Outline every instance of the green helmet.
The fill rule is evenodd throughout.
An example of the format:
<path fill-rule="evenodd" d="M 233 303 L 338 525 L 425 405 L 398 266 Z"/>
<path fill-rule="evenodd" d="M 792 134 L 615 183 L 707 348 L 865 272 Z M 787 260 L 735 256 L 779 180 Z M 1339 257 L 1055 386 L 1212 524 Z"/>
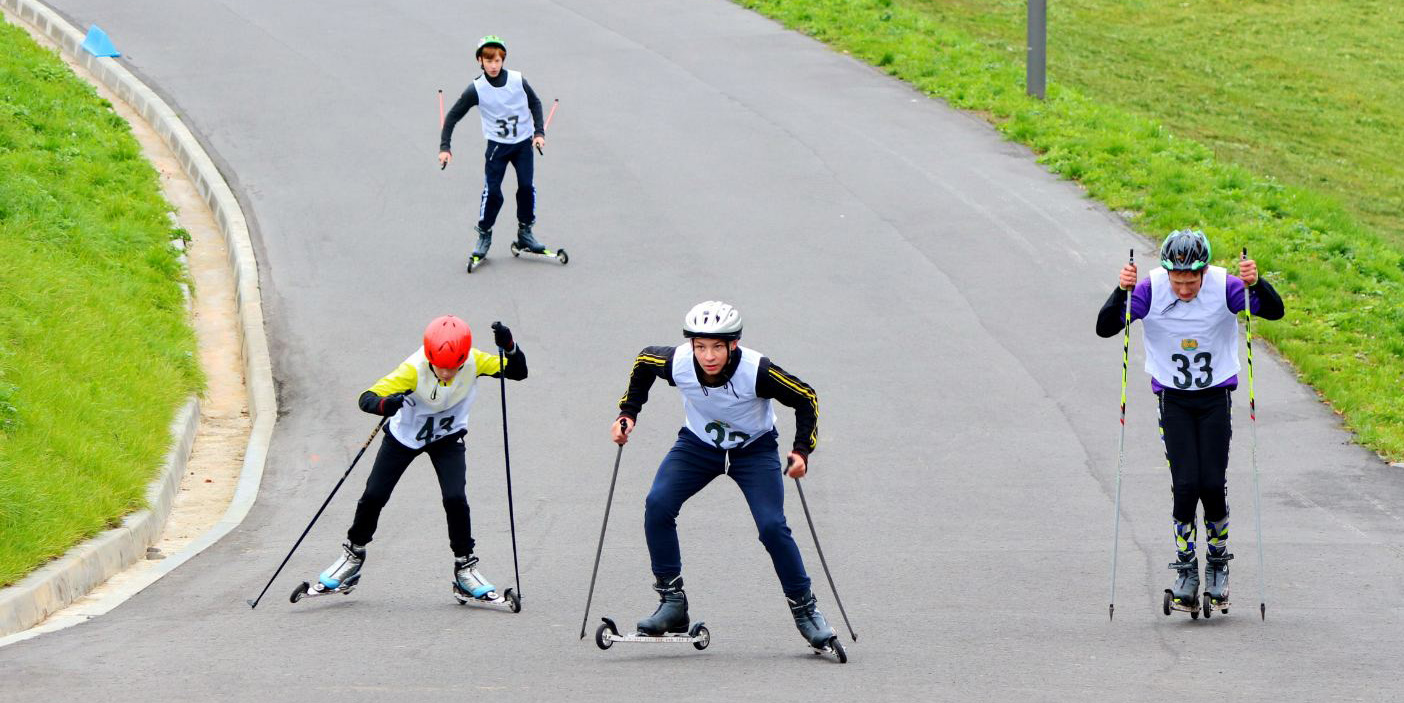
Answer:
<path fill-rule="evenodd" d="M 1163 242 L 1160 249 L 1160 263 L 1166 270 L 1197 271 L 1207 266 L 1212 255 L 1209 241 L 1202 231 L 1189 229 L 1191 230 L 1176 230 L 1169 234 Z"/>
<path fill-rule="evenodd" d="M 494 45 L 500 47 L 503 51 L 505 56 L 506 50 L 505 42 L 499 37 L 495 35 L 485 35 L 479 40 L 474 58 L 481 58 L 482 49 L 487 46 Z"/>

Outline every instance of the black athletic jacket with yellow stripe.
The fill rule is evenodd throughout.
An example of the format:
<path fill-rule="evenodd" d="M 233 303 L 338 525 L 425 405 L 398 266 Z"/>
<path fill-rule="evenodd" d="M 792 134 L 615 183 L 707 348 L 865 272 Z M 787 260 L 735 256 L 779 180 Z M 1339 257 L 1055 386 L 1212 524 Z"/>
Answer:
<path fill-rule="evenodd" d="M 809 385 L 772 362 L 768 357 L 762 357 L 759 366 L 755 393 L 762 398 L 775 400 L 795 411 L 795 437 L 792 450 L 806 456 L 816 450 L 818 435 L 818 400 L 816 392 Z M 634 421 L 646 402 L 655 379 L 663 379 L 671 386 L 676 386 L 673 376 L 673 360 L 676 350 L 676 346 L 650 346 L 643 349 L 635 359 L 627 392 L 619 401 L 620 415 Z M 724 387 L 736 371 L 741 359 L 739 354 L 732 354 L 717 383 L 707 387 Z M 694 358 L 693 362 L 698 380 L 703 378 L 703 373 Z"/>

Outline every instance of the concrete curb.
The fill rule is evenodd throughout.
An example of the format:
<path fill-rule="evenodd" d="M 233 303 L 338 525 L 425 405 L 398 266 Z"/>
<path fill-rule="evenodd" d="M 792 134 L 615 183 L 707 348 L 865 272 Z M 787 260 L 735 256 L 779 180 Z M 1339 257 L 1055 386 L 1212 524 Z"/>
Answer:
<path fill-rule="evenodd" d="M 80 50 L 84 35 L 61 16 L 37 0 L 0 0 L 0 6 L 40 31 L 142 116 L 174 153 L 213 214 L 226 241 L 235 278 L 241 345 L 251 421 L 251 430 L 235 495 L 224 516 L 217 524 L 178 553 L 168 556 L 148 577 L 125 587 L 87 615 L 104 613 L 223 537 L 242 521 L 256 500 L 277 414 L 277 403 L 264 327 L 256 259 L 246 219 L 235 196 L 209 155 L 171 107 L 115 59 L 95 57 Z M 67 604 L 145 554 L 145 548 L 159 536 L 171 503 L 163 498 L 164 511 L 139 548 L 132 547 L 127 540 L 135 540 L 139 531 L 127 524 L 150 511 L 142 511 L 126 518 L 122 527 L 111 530 L 78 547 L 58 561 L 35 572 L 19 584 L 0 592 L 0 636 L 30 627 L 56 609 Z M 109 562 L 113 569 L 91 583 L 60 580 L 59 573 L 71 568 L 87 573 L 86 563 Z M 0 638 L 0 646 L 74 623 L 70 622 Z M 198 412 L 187 408 L 179 418 L 191 426 L 186 435 L 192 442 Z M 191 442 L 182 440 L 179 462 L 183 468 Z M 60 600 L 39 596 L 44 582 Z M 17 629 L 11 624 L 21 622 L 20 614 L 42 612 L 36 620 L 29 615 Z M 173 474 L 177 486 L 181 471 L 168 472 L 168 477 L 157 482 L 165 484 Z M 132 558 L 120 562 L 124 551 Z M 159 500 L 149 498 L 154 510 Z"/>
<path fill-rule="evenodd" d="M 171 426 L 171 432 L 176 441 L 167 454 L 161 476 L 148 485 L 146 496 L 148 507 L 125 517 L 119 527 L 108 530 L 68 551 L 63 557 L 40 568 L 13 586 L 0 590 L 0 635 L 9 635 L 30 628 L 145 556 L 147 547 L 160 537 L 172 507 L 194 441 L 200 415 L 197 401 L 192 397 L 179 411 Z"/>

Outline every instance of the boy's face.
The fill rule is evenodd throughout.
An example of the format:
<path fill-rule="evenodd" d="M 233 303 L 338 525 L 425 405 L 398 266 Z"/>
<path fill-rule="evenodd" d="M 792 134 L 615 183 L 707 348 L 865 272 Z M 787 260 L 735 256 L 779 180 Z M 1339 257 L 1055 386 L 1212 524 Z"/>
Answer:
<path fill-rule="evenodd" d="M 442 385 L 450 385 L 458 374 L 463 368 L 463 366 L 455 368 L 446 368 L 431 364 L 431 370 Z"/>
<path fill-rule="evenodd" d="M 501 55 L 494 55 L 492 56 L 485 56 L 479 59 L 481 67 L 486 75 L 491 78 L 496 78 L 501 71 L 503 66 L 505 57 Z"/>
<path fill-rule="evenodd" d="M 1186 302 L 1193 300 L 1201 289 L 1204 277 L 1204 268 L 1197 271 L 1169 271 L 1168 276 L 1174 293 L 1179 300 Z"/>
<path fill-rule="evenodd" d="M 716 376 L 721 372 L 729 357 L 729 352 L 736 348 L 739 342 L 709 338 L 694 338 L 690 340 L 694 356 L 704 373 L 709 376 Z"/>

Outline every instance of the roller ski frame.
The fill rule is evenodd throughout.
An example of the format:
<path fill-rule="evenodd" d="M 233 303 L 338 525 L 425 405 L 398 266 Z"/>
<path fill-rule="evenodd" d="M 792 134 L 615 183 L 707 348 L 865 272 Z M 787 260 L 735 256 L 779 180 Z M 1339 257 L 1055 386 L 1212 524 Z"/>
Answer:
<path fill-rule="evenodd" d="M 471 274 L 486 261 L 486 256 L 471 255 L 466 266 L 466 273 Z"/>
<path fill-rule="evenodd" d="M 704 650 L 709 646 L 711 640 L 709 631 L 702 621 L 694 622 L 686 633 L 668 632 L 661 635 L 647 635 L 636 631 L 626 635 L 622 635 L 612 618 L 602 617 L 603 623 L 596 629 L 595 641 L 600 650 L 607 650 L 617 642 L 660 644 L 690 644 L 699 651 Z"/>
<path fill-rule="evenodd" d="M 334 588 L 327 588 L 319 581 L 314 584 L 307 581 L 301 582 L 292 592 L 289 599 L 290 603 L 296 604 L 304 598 L 310 598 L 331 595 L 339 593 L 347 595 L 357 587 L 360 578 L 359 574 Z"/>
<path fill-rule="evenodd" d="M 562 265 L 568 264 L 569 256 L 565 249 L 556 249 L 554 250 L 547 248 L 540 252 L 533 251 L 522 247 L 515 241 L 511 243 L 510 248 L 513 257 L 519 257 L 522 255 L 528 255 L 529 257 L 550 258 L 554 258 Z"/>
<path fill-rule="evenodd" d="M 501 592 L 491 591 L 481 597 L 476 597 L 461 588 L 456 581 L 452 583 L 454 597 L 460 605 L 474 605 L 496 609 L 504 609 L 518 614 L 521 610 L 521 600 L 517 593 L 510 587 Z"/>

